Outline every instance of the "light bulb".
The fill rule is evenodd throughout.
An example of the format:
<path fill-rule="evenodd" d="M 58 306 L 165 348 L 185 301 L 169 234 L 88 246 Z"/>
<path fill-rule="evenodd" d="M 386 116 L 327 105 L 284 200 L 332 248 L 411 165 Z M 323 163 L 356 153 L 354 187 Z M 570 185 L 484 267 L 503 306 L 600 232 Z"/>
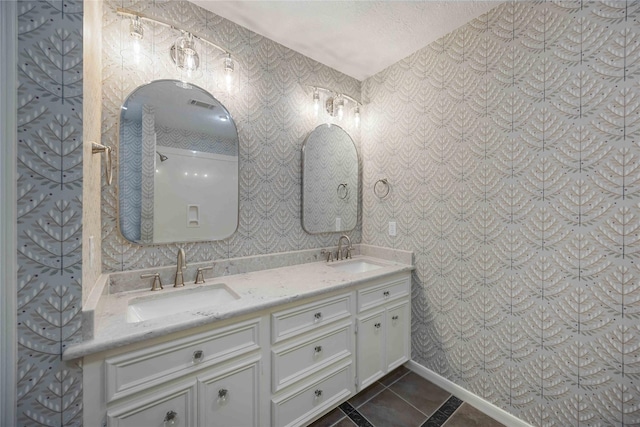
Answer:
<path fill-rule="evenodd" d="M 224 58 L 224 77 L 226 86 L 228 91 L 230 91 L 232 87 L 233 83 L 233 77 L 235 66 L 233 59 L 229 55 Z"/>
<path fill-rule="evenodd" d="M 359 105 L 356 105 L 354 113 L 354 120 L 356 128 L 359 127 L 360 123 L 360 114 Z"/>
<path fill-rule="evenodd" d="M 334 102 L 333 106 L 335 115 L 340 122 L 343 119 L 344 115 L 344 99 L 342 95 L 337 95 L 334 100 Z"/>
<path fill-rule="evenodd" d="M 314 110 L 314 114 L 317 118 L 319 112 L 320 104 L 320 99 L 319 90 L 316 88 L 314 88 L 313 96 L 313 100 L 314 106 L 313 105 Z"/>

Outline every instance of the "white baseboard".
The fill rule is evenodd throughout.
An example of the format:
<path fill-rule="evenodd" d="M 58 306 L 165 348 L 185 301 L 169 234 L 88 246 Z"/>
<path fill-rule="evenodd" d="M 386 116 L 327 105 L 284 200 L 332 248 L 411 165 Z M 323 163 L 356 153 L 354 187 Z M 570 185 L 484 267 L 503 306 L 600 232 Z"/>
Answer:
<path fill-rule="evenodd" d="M 457 397 L 473 406 L 494 419 L 509 427 L 532 427 L 531 425 L 509 413 L 471 392 L 465 389 L 445 378 L 428 369 L 415 361 L 411 360 L 404 365 L 404 366 L 429 381 L 447 391 L 453 394 Z"/>

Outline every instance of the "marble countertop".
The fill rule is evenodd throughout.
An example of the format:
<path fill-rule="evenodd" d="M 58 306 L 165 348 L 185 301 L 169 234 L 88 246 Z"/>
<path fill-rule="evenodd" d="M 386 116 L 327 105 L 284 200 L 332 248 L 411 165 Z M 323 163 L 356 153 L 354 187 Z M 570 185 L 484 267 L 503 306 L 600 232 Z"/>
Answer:
<path fill-rule="evenodd" d="M 113 293 L 103 292 L 96 304 L 93 335 L 91 339 L 69 346 L 63 353 L 63 360 L 71 360 L 168 334 L 275 307 L 288 303 L 343 289 L 348 289 L 375 278 L 383 278 L 401 272 L 408 272 L 414 268 L 411 264 L 398 262 L 365 255 L 359 255 L 350 260 L 329 263 L 321 261 L 207 279 L 204 285 L 187 285 L 182 288 L 173 288 L 170 284 L 160 291 L 152 292 L 147 289 Z M 131 300 L 157 294 L 163 297 L 175 293 L 188 291 L 197 287 L 213 286 L 224 284 L 240 297 L 236 300 L 135 323 L 127 322 L 127 309 Z M 349 273 L 334 267 L 355 260 L 364 260 L 383 266 L 375 270 L 361 273 Z"/>

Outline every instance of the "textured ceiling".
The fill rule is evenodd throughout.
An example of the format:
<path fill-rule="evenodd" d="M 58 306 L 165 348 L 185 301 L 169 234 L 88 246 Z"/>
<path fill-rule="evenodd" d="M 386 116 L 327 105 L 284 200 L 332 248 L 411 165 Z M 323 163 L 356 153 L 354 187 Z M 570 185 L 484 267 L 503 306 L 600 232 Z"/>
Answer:
<path fill-rule="evenodd" d="M 359 80 L 363 80 L 404 58 L 435 40 L 479 16 L 498 4 L 497 1 L 272 1 L 234 1 L 192 0 L 192 2 L 253 31 Z"/>

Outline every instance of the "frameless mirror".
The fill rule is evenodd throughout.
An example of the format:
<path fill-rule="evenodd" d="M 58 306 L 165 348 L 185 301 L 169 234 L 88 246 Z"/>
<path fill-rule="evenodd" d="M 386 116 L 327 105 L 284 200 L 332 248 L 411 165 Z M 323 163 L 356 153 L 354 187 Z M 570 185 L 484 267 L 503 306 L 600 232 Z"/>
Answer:
<path fill-rule="evenodd" d="M 207 91 L 199 87 L 174 80 L 158 80 L 136 88 L 126 99 L 121 110 L 119 134 L 119 227 L 122 234 L 129 241 L 141 244 L 220 240 L 234 233 L 238 224 L 238 201 L 239 141 L 236 126 L 227 109 Z"/>
<path fill-rule="evenodd" d="M 303 145 L 302 152 L 302 228 L 311 235 L 326 232 L 341 232 L 353 230 L 357 224 L 358 206 L 358 190 L 359 180 L 357 151 L 354 143 L 348 133 L 338 126 L 325 124 L 319 126 L 308 135 Z"/>

